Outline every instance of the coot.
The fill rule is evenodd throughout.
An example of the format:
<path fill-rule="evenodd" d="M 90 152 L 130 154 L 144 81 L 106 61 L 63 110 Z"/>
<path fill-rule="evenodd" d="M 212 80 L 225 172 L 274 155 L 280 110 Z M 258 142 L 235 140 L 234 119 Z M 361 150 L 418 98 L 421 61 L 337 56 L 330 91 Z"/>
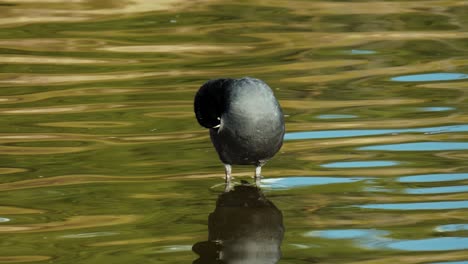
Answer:
<path fill-rule="evenodd" d="M 261 167 L 278 152 L 282 145 L 285 131 L 284 121 L 282 110 L 271 89 L 266 83 L 258 79 L 247 77 L 239 79 L 226 78 L 210 80 L 203 85 L 196 94 L 194 102 L 194 110 L 198 121 L 200 125 L 209 129 L 211 140 L 219 156 L 225 167 L 225 181 L 227 190 L 231 189 L 231 165 L 256 165 L 255 182 L 259 186 L 261 175 Z"/>

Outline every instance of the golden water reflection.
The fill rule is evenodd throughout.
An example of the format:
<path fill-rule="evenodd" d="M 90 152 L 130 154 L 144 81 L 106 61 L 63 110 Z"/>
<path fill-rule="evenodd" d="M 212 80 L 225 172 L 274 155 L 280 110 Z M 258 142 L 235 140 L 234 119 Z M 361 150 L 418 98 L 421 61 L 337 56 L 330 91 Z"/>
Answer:
<path fill-rule="evenodd" d="M 0 256 L 0 263 L 14 263 L 31 262 L 46 261 L 52 259 L 52 257 L 48 256 Z"/>
<path fill-rule="evenodd" d="M 92 216 L 74 216 L 69 218 L 64 221 L 19 225 L 4 225 L 0 226 L 0 233 L 20 233 L 43 232 L 60 231 L 64 230 L 79 229 L 101 227 L 109 226 L 126 224 L 131 223 L 136 221 L 141 217 L 134 215 L 96 215 Z"/>
<path fill-rule="evenodd" d="M 262 192 L 283 211 L 286 229 L 282 246 L 283 260 L 289 263 L 315 262 L 326 263 L 428 263 L 467 260 L 468 254 L 458 246 L 444 250 L 418 243 L 422 240 L 443 238 L 466 239 L 467 163 L 467 115 L 466 0 L 382 1 L 240 1 L 224 2 L 209 0 L 186 2 L 178 0 L 153 1 L 25 0 L 5 0 L 1 6 L 0 61 L 0 263 L 43 262 L 78 263 L 191 263 L 195 257 L 190 246 L 207 239 L 207 215 L 212 212 L 221 189 L 223 171 L 205 130 L 196 123 L 193 112 L 193 96 L 202 83 L 211 78 L 251 76 L 263 79 L 272 87 L 284 110 L 287 133 L 283 149 L 263 169 Z M 357 238 L 307 236 L 328 230 L 346 233 L 355 230 L 376 230 L 385 234 L 378 237 L 363 231 Z M 236 184 L 251 180 L 254 168 L 235 166 L 233 172 Z M 409 241 L 420 247 L 393 250 L 384 245 L 391 240 Z M 444 147 L 445 141 L 456 147 L 445 150 L 412 146 L 421 142 Z M 407 150 L 378 148 L 384 144 L 404 144 Z M 444 226 L 450 227 L 446 232 L 437 231 Z M 294 138 L 296 132 L 308 135 Z"/>
<path fill-rule="evenodd" d="M 20 214 L 38 214 L 45 213 L 45 211 L 41 210 L 27 208 L 23 208 L 7 206 L 0 206 L 0 215 L 7 215 L 11 214 L 15 215 Z"/>

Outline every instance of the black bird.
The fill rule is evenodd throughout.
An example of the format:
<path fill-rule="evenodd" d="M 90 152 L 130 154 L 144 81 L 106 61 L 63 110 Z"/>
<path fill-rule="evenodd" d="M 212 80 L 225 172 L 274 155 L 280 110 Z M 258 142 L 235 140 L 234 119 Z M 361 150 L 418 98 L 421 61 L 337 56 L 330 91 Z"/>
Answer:
<path fill-rule="evenodd" d="M 194 106 L 196 117 L 200 125 L 209 129 L 211 140 L 219 156 L 225 167 L 225 174 L 226 190 L 231 189 L 231 165 L 256 165 L 255 182 L 259 186 L 261 175 L 261 167 L 278 152 L 282 145 L 285 131 L 284 120 L 282 110 L 271 89 L 266 83 L 258 79 L 247 77 L 239 79 L 224 78 L 211 80 L 202 85 L 195 97 Z"/>

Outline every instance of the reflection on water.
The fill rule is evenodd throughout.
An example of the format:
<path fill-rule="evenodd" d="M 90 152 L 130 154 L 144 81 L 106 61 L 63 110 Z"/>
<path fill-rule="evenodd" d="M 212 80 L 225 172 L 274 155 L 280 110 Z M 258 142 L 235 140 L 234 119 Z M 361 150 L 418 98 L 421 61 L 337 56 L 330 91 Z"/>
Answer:
<path fill-rule="evenodd" d="M 376 53 L 376 51 L 370 50 L 360 50 L 354 49 L 350 51 L 350 54 L 359 55 L 365 55 L 372 54 Z"/>
<path fill-rule="evenodd" d="M 355 118 L 358 116 L 352 115 L 347 115 L 331 114 L 325 114 L 317 116 L 317 118 L 322 119 L 340 119 L 351 118 Z"/>
<path fill-rule="evenodd" d="M 272 202 L 267 199 L 259 188 L 248 185 L 235 186 L 234 190 L 221 194 L 216 202 L 216 209 L 209 215 L 208 222 L 208 241 L 195 243 L 192 250 L 200 256 L 194 263 L 277 263 L 281 256 L 281 251 L 280 247 L 283 239 L 284 230 L 282 213 Z"/>
<path fill-rule="evenodd" d="M 464 180 L 468 179 L 468 173 L 451 173 L 449 174 L 434 174 L 422 175 L 406 176 L 398 178 L 399 183 L 400 182 L 433 182 L 454 181 Z"/>
<path fill-rule="evenodd" d="M 405 190 L 406 193 L 413 194 L 435 194 L 440 193 L 438 194 L 447 193 L 455 193 L 460 192 L 458 193 L 468 192 L 468 187 L 467 185 L 463 185 L 457 186 L 459 185 L 455 186 L 436 187 L 420 188 L 410 188 Z"/>
<path fill-rule="evenodd" d="M 429 73 L 431 74 L 426 74 L 410 75 L 394 77 L 390 80 L 401 82 L 421 82 L 440 81 L 448 81 L 453 80 L 468 79 L 468 74 L 458 73 Z"/>
<path fill-rule="evenodd" d="M 305 236 L 312 236 L 312 237 L 316 236 L 331 239 L 352 239 L 367 238 L 371 238 L 375 239 L 378 237 L 383 236 L 388 234 L 388 232 L 380 231 L 382 230 L 360 229 L 346 229 L 342 230 L 330 230 L 312 231 L 305 234 Z"/>
<path fill-rule="evenodd" d="M 451 224 L 449 225 L 444 225 L 436 227 L 435 230 L 439 232 L 453 232 L 457 231 L 468 230 L 468 224 Z"/>
<path fill-rule="evenodd" d="M 118 235 L 118 233 L 116 232 L 96 232 L 92 233 L 82 233 L 78 234 L 64 235 L 60 237 L 65 238 L 72 238 L 70 239 L 79 238 L 89 238 L 107 236 Z"/>
<path fill-rule="evenodd" d="M 414 143 L 391 144 L 385 145 L 381 145 L 361 147 L 358 149 L 363 150 L 373 150 L 396 151 L 436 151 L 459 150 L 468 150 L 468 142 L 416 142 Z"/>
<path fill-rule="evenodd" d="M 283 230 L 279 227 L 246 225 L 256 216 L 280 223 L 278 210 L 260 192 L 251 196 L 260 198 L 257 210 L 228 203 L 249 198 L 229 194 L 221 195 L 217 210 L 213 211 L 213 204 L 219 195 L 209 187 L 222 183 L 223 170 L 206 134 L 198 125 L 193 115 L 193 96 L 203 82 L 211 78 L 252 76 L 263 79 L 272 87 L 284 110 L 287 132 L 282 150 L 267 165 L 261 185 L 265 194 L 283 211 L 285 227 L 281 263 L 295 264 L 312 263 L 418 264 L 464 262 L 468 260 L 466 221 L 468 194 L 468 76 L 468 8 L 465 0 L 333 1 L 245 1 L 117 0 L 111 1 L 7 0 L 0 4 L 0 263 L 191 263 L 196 258 L 191 249 L 195 241 L 202 241 L 194 249 L 202 250 L 204 259 L 217 256 L 212 252 L 222 250 L 214 240 L 238 234 L 259 242 L 253 246 L 225 247 L 225 254 L 240 252 L 250 258 L 257 247 L 266 247 L 260 231 L 267 230 L 273 242 L 270 259 L 276 261 Z M 236 182 L 249 179 L 253 170 L 239 166 L 234 169 Z M 238 245 L 241 237 L 234 237 L 226 246 Z M 208 237 L 206 217 L 211 211 Z M 230 225 L 230 229 L 220 228 L 223 223 Z"/>
<path fill-rule="evenodd" d="M 363 168 L 378 167 L 382 167 L 395 166 L 399 164 L 399 162 L 391 161 L 352 161 L 348 162 L 335 162 L 321 165 L 322 167 L 329 168 Z"/>
<path fill-rule="evenodd" d="M 262 187 L 276 189 L 287 189 L 294 188 L 311 186 L 320 185 L 334 184 L 341 183 L 350 183 L 364 180 L 364 178 L 357 178 L 335 177 L 327 177 L 311 176 L 309 177 L 298 177 L 276 178 L 266 179 L 262 180 Z"/>
<path fill-rule="evenodd" d="M 299 132 L 287 133 L 285 136 L 285 140 L 313 139 L 333 138 L 352 137 L 364 136 L 381 135 L 386 135 L 384 134 L 392 135 L 404 133 L 423 133 L 428 134 L 443 133 L 468 132 L 468 125 L 455 125 L 453 126 L 445 126 L 425 128 L 401 129 L 383 129 L 361 130 L 327 130 L 321 131 Z"/>
<path fill-rule="evenodd" d="M 435 107 L 425 107 L 421 108 L 420 107 L 421 111 L 429 112 L 433 112 L 448 111 L 455 110 L 455 108 L 451 107 L 437 107 L 433 106 Z"/>
<path fill-rule="evenodd" d="M 468 200 L 466 201 L 455 201 L 433 202 L 429 202 L 407 203 L 400 203 L 378 204 L 369 204 L 357 206 L 361 208 L 372 209 L 397 210 L 442 210 L 457 209 L 468 208 Z"/>
<path fill-rule="evenodd" d="M 468 249 L 468 238 L 458 237 L 441 237 L 439 238 L 435 238 L 415 240 L 399 241 L 392 242 L 387 244 L 386 246 L 392 249 L 407 251 L 438 251 L 459 250 L 463 250 Z"/>
<path fill-rule="evenodd" d="M 436 262 L 431 262 L 431 264 L 468 264 L 468 260 L 466 261 L 452 261 Z"/>
<path fill-rule="evenodd" d="M 100 227 L 125 224 L 129 223 L 134 222 L 139 218 L 133 215 L 123 215 L 119 216 L 107 215 L 100 216 L 99 214 L 95 216 L 75 216 L 70 218 L 63 221 L 51 222 L 46 223 L 28 224 L 20 225 L 13 223 L 10 225 L 0 225 L 0 233 L 23 233 L 41 232 L 61 230 L 78 229 L 88 228 L 95 227 Z"/>
<path fill-rule="evenodd" d="M 444 237 L 424 239 L 403 240 L 390 238 L 390 232 L 381 230 L 369 229 L 346 229 L 344 230 L 329 230 L 313 231 L 305 234 L 305 236 L 316 237 L 320 237 L 328 239 L 353 240 L 357 243 L 367 248 L 371 248 L 375 249 L 380 248 L 389 248 L 394 250 L 409 251 L 415 252 L 420 251 L 442 251 L 463 250 L 468 248 L 468 238 L 458 237 Z"/>

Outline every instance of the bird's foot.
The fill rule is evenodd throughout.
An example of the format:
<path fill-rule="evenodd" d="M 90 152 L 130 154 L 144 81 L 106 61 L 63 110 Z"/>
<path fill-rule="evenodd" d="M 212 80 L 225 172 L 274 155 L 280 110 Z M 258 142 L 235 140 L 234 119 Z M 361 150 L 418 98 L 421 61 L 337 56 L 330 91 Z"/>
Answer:
<path fill-rule="evenodd" d="M 231 182 L 227 182 L 226 181 L 225 186 L 224 192 L 230 192 L 233 188 L 233 184 Z"/>
<path fill-rule="evenodd" d="M 261 180 L 263 177 L 261 175 L 261 165 L 259 165 L 257 166 L 256 167 L 254 178 L 255 184 L 258 188 L 259 186 L 260 188 Z"/>
<path fill-rule="evenodd" d="M 233 178 L 231 174 L 232 170 L 231 165 L 227 164 L 224 164 L 225 168 L 225 192 L 230 192 L 228 191 L 232 190 L 232 180 Z"/>
<path fill-rule="evenodd" d="M 263 176 L 259 175 L 254 177 L 255 185 L 258 187 L 260 187 L 261 183 L 261 178 L 262 180 Z"/>

